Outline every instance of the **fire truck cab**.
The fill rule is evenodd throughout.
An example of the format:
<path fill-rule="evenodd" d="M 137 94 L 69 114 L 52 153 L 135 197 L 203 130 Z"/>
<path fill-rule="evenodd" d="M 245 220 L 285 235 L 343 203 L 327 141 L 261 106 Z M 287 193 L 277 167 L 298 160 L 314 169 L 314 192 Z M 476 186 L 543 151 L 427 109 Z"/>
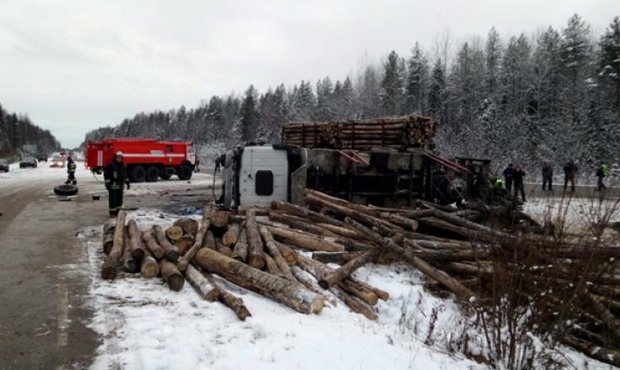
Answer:
<path fill-rule="evenodd" d="M 128 175 L 131 182 L 155 182 L 159 179 L 168 180 L 175 174 L 180 180 L 187 180 L 191 178 L 194 170 L 196 161 L 195 150 L 192 144 L 188 142 L 160 141 L 153 139 L 143 139 L 127 138 L 125 139 L 108 139 L 98 142 L 88 142 L 85 163 L 87 168 L 96 173 L 101 173 L 105 167 L 113 160 L 116 152 L 122 152 Z"/>

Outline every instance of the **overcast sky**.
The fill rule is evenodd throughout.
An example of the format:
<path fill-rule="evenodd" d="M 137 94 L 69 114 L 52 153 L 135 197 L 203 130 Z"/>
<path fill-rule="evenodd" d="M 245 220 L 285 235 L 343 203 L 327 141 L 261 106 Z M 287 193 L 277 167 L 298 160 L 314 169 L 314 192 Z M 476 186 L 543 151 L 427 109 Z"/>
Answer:
<path fill-rule="evenodd" d="M 407 57 L 414 42 L 419 41 L 430 54 L 438 36 L 449 33 L 455 42 L 486 33 L 494 25 L 503 37 L 524 32 L 529 36 L 550 25 L 560 30 L 572 14 L 577 13 L 592 26 L 593 33 L 598 36 L 616 15 L 620 15 L 620 0 L 481 0 L 475 1 L 421 0 L 399 1 L 380 0 L 280 1 L 133 0 L 69 1 L 20 0 L 3 2 L 0 13 L 0 103 L 8 110 L 28 114 L 36 124 L 51 131 L 67 148 L 79 145 L 88 130 L 105 125 L 115 125 L 141 111 L 175 108 L 183 104 L 190 108 L 215 94 L 242 93 L 251 82 L 261 91 L 282 82 L 288 86 L 303 79 L 314 81 L 328 74 L 335 80 L 357 72 L 361 66 L 381 60 L 392 49 Z"/>

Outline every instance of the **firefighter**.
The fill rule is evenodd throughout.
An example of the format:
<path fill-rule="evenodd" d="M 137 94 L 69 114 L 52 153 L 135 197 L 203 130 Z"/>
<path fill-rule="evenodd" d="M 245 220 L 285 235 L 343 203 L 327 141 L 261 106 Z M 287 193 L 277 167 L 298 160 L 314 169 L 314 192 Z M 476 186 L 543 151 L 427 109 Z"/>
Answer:
<path fill-rule="evenodd" d="M 104 173 L 105 185 L 109 195 L 109 211 L 110 217 L 115 217 L 122 208 L 123 202 L 123 189 L 126 184 L 128 190 L 130 187 L 129 179 L 126 175 L 126 169 L 123 160 L 123 153 L 119 151 L 115 155 L 114 160 L 105 168 Z"/>
<path fill-rule="evenodd" d="M 505 182 L 507 192 L 510 194 L 511 193 L 514 176 L 514 171 L 515 171 L 512 163 L 511 162 L 505 170 L 504 168 L 503 174 Z"/>
<path fill-rule="evenodd" d="M 575 190 L 575 179 L 578 168 L 574 160 L 571 159 L 570 161 L 565 164 L 563 168 L 565 176 L 564 181 L 564 191 L 566 191 L 569 181 L 571 184 L 571 191 L 574 192 Z"/>
<path fill-rule="evenodd" d="M 605 163 L 603 162 L 597 170 L 596 172 L 597 180 L 597 190 L 600 191 L 606 188 L 603 181 L 604 177 L 609 176 L 609 166 Z"/>
<path fill-rule="evenodd" d="M 513 173 L 513 186 L 514 184 L 513 193 L 513 198 L 517 198 L 519 192 L 521 194 L 522 202 L 526 202 L 524 187 L 524 178 L 526 173 L 523 168 L 522 164 L 518 164 L 516 168 Z"/>
<path fill-rule="evenodd" d="M 553 168 L 550 164 L 549 162 L 544 162 L 542 168 L 542 177 L 543 181 L 542 188 L 543 191 L 547 190 L 552 191 Z"/>
<path fill-rule="evenodd" d="M 70 184 L 73 185 L 77 185 L 77 182 L 75 178 L 76 165 L 72 157 L 72 153 L 68 155 L 67 164 L 67 171 L 68 177 L 64 184 L 68 185 Z"/>

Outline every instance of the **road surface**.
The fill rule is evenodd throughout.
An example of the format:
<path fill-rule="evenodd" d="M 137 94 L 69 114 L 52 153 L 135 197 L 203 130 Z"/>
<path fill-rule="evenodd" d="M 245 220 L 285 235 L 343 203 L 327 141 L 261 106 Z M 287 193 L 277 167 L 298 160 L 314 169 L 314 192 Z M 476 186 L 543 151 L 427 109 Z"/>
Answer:
<path fill-rule="evenodd" d="M 87 368 L 94 358 L 101 339 L 89 327 L 93 313 L 89 307 L 89 276 L 85 271 L 88 265 L 81 235 L 101 226 L 108 219 L 107 196 L 101 178 L 95 178 L 78 163 L 79 195 L 69 201 L 60 201 L 53 193 L 53 187 L 66 179 L 66 170 L 49 168 L 42 162 L 38 168 L 20 170 L 14 166 L 9 173 L 0 174 L 0 243 L 0 369 L 54 369 Z M 147 185 L 137 184 L 127 193 L 125 205 L 142 207 L 179 208 L 194 205 L 205 197 L 174 196 L 174 192 L 186 192 L 197 187 L 186 182 L 168 181 L 151 185 L 150 190 L 145 190 Z M 93 201 L 92 193 L 101 193 L 101 200 Z M 171 196 L 161 196 L 163 192 Z"/>

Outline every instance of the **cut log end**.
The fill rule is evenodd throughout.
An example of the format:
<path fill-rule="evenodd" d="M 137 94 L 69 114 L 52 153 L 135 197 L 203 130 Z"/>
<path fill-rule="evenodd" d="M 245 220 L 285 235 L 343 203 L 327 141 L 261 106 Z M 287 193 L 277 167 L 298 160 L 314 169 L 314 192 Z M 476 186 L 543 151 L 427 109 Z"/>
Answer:
<path fill-rule="evenodd" d="M 171 290 L 176 291 L 180 291 L 183 287 L 185 281 L 183 277 L 179 274 L 180 275 L 175 275 L 169 276 L 167 281 L 169 286 Z"/>
<path fill-rule="evenodd" d="M 111 280 L 115 279 L 117 272 L 117 271 L 116 267 L 108 266 L 104 266 L 102 269 L 102 275 L 101 273 L 102 278 L 107 280 Z"/>
<path fill-rule="evenodd" d="M 249 265 L 260 270 L 264 269 L 266 265 L 266 262 L 264 256 L 260 255 L 254 255 L 248 257 L 248 265 Z"/>

